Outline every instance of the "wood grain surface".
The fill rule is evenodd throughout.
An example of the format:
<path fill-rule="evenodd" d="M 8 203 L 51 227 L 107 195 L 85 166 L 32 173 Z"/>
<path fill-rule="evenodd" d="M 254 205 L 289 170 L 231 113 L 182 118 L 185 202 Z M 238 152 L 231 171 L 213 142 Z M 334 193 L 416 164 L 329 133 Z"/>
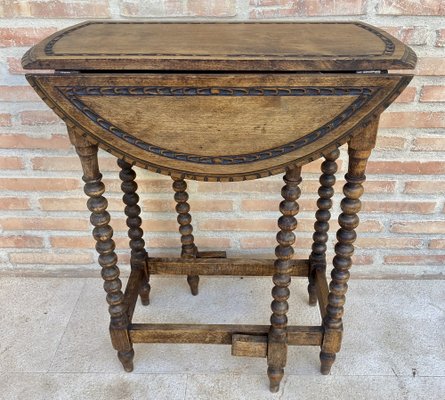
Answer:
<path fill-rule="evenodd" d="M 133 164 L 164 174 L 191 179 L 215 181 L 229 181 L 253 179 L 280 173 L 293 166 L 301 166 L 332 151 L 360 131 L 360 126 L 381 113 L 404 88 L 412 77 L 407 75 L 355 74 L 205 74 L 195 75 L 173 74 L 90 74 L 66 75 L 32 74 L 27 79 L 46 103 L 69 125 L 93 143 Z"/>
<path fill-rule="evenodd" d="M 412 69 L 417 58 L 411 49 L 384 31 L 361 22 L 307 22 L 297 23 L 278 22 L 254 23 L 248 22 L 226 23 L 166 23 L 115 21 L 91 21 L 82 23 L 55 33 L 32 48 L 23 59 L 23 67 L 35 69 L 84 70 L 185 70 L 287 71 L 341 71 L 403 69 Z"/>

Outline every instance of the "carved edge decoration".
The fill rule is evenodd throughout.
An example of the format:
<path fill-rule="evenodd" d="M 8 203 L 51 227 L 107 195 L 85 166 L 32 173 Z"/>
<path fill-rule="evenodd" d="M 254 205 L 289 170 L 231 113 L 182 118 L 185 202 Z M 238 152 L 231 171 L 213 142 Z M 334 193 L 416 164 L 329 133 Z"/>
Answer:
<path fill-rule="evenodd" d="M 264 169 L 253 172 L 249 174 L 241 173 L 223 175 L 217 174 L 202 174 L 179 170 L 171 168 L 165 168 L 135 157 L 130 156 L 119 149 L 103 142 L 95 134 L 88 132 L 74 120 L 69 119 L 63 111 L 55 104 L 41 87 L 31 74 L 27 74 L 26 78 L 30 84 L 43 101 L 64 121 L 67 126 L 76 131 L 82 136 L 92 143 L 97 145 L 104 150 L 125 161 L 133 165 L 161 174 L 189 179 L 193 180 L 215 182 L 231 182 L 258 179 L 278 174 L 298 166 L 302 166 L 315 160 L 333 151 L 345 143 L 367 126 L 387 108 L 398 96 L 409 83 L 413 76 L 409 75 L 401 76 L 400 80 L 387 97 L 365 116 L 357 125 L 345 132 L 343 136 L 327 146 L 294 161 L 275 166 L 273 169 Z"/>
<path fill-rule="evenodd" d="M 62 95 L 83 114 L 94 123 L 111 134 L 128 143 L 150 153 L 179 161 L 183 161 L 197 164 L 214 165 L 233 165 L 246 164 L 271 159 L 295 151 L 320 139 L 349 119 L 379 91 L 378 87 L 274 87 L 170 87 L 136 86 L 123 86 L 111 87 L 91 86 L 79 87 L 67 86 L 57 88 Z M 322 126 L 295 141 L 273 148 L 254 153 L 245 154 L 210 156 L 205 156 L 194 154 L 181 153 L 154 145 L 137 138 L 103 118 L 81 101 L 77 96 L 349 96 L 359 96 L 343 112 Z"/>
<path fill-rule="evenodd" d="M 171 53 L 77 53 L 54 53 L 54 46 L 59 40 L 71 33 L 92 24 L 141 24 L 167 24 L 170 22 L 150 22 L 116 21 L 92 21 L 74 26 L 63 31 L 56 35 L 45 45 L 44 49 L 45 55 L 50 56 L 111 56 L 119 57 L 134 56 L 157 57 L 219 57 L 217 56 L 240 58 L 244 57 L 255 58 L 273 57 L 294 58 L 316 57 L 323 58 L 332 58 L 332 55 L 306 54 L 211 54 Z M 354 55 L 354 57 L 379 57 L 393 55 L 395 48 L 395 44 L 391 39 L 378 30 L 371 26 L 355 22 L 329 22 L 329 24 L 348 24 L 357 26 L 368 31 L 376 36 L 384 43 L 385 47 L 381 54 L 364 54 Z M 249 22 L 230 22 L 233 24 L 284 24 L 275 22 L 259 22 L 255 23 Z M 302 22 L 298 24 L 326 24 L 326 22 Z M 182 22 L 179 24 L 205 24 L 205 22 Z M 346 57 L 351 57 L 351 54 L 338 54 L 337 58 Z"/>

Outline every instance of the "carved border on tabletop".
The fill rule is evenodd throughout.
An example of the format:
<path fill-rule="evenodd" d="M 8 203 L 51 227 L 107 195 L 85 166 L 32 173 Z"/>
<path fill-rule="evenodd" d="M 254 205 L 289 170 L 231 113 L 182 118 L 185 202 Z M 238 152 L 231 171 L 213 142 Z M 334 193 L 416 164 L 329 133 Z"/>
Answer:
<path fill-rule="evenodd" d="M 363 118 L 357 125 L 345 132 L 341 137 L 325 146 L 303 156 L 293 161 L 275 165 L 271 167 L 250 171 L 234 173 L 202 173 L 158 165 L 125 152 L 120 148 L 105 142 L 97 135 L 90 131 L 86 131 L 77 121 L 70 118 L 67 115 L 49 95 L 37 81 L 35 76 L 27 75 L 27 79 L 36 92 L 45 102 L 65 123 L 77 135 L 84 137 L 90 142 L 99 146 L 104 150 L 123 160 L 133 165 L 161 174 L 202 181 L 225 182 L 231 182 L 257 179 L 266 177 L 281 173 L 291 168 L 304 165 L 319 158 L 324 154 L 328 154 L 345 143 L 352 137 L 363 129 L 382 113 L 394 100 L 403 90 L 411 80 L 412 76 L 408 75 L 404 76 L 400 80 L 377 106 L 367 114 Z"/>
<path fill-rule="evenodd" d="M 226 87 L 179 87 L 145 86 L 61 86 L 57 88 L 68 100 L 74 106 L 83 114 L 97 125 L 118 138 L 134 146 L 157 155 L 176 160 L 199 164 L 214 165 L 233 165 L 250 163 L 274 158 L 299 149 L 320 139 L 349 119 L 377 93 L 380 88 L 374 87 Z M 336 96 L 358 96 L 351 104 L 338 115 L 322 126 L 300 138 L 286 144 L 254 153 L 231 155 L 205 156 L 174 151 L 148 143 L 124 131 L 99 115 L 81 100 L 79 96 L 238 96 Z"/>
<path fill-rule="evenodd" d="M 287 53 L 279 54 L 202 54 L 180 53 L 84 53 L 58 53 L 54 52 L 54 45 L 60 40 L 69 34 L 73 32 L 89 25 L 108 24 L 202 24 L 206 22 L 142 22 L 120 21 L 97 21 L 95 22 L 88 22 L 68 29 L 53 37 L 45 46 L 44 51 L 46 56 L 104 56 L 117 57 L 134 56 L 157 57 L 212 57 L 217 56 L 242 58 L 243 57 L 255 58 L 272 57 L 297 58 L 309 57 L 332 58 L 332 55 L 306 54 L 291 54 Z M 385 47 L 381 54 L 360 54 L 356 55 L 346 54 L 336 54 L 336 57 L 375 57 L 388 56 L 393 54 L 395 49 L 395 44 L 391 39 L 378 30 L 370 26 L 353 22 L 349 23 L 341 22 L 328 22 L 328 24 L 347 24 L 354 25 L 368 31 L 378 37 L 384 43 Z M 282 25 L 286 23 L 263 22 L 249 23 L 241 22 L 232 22 L 232 24 L 278 24 Z M 327 24 L 326 22 L 301 22 L 297 24 Z"/>

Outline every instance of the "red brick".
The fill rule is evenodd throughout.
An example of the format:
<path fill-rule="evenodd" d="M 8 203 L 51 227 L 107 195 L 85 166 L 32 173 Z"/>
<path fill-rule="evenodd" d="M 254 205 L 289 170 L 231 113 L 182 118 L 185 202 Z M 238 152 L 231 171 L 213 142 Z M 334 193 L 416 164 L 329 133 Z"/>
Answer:
<path fill-rule="evenodd" d="M 364 212 L 371 213 L 391 213 L 395 214 L 399 213 L 420 214 L 426 214 L 433 213 L 437 202 L 431 201 L 372 201 L 368 200 L 363 202 L 362 209 Z"/>
<path fill-rule="evenodd" d="M 364 237 L 358 236 L 355 246 L 361 249 L 380 249 L 384 248 L 389 249 L 411 249 L 420 248 L 422 245 L 422 240 L 415 238 L 411 238 L 403 237 L 405 238 L 393 237 L 382 237 L 378 236 L 368 237 Z"/>
<path fill-rule="evenodd" d="M 369 180 L 364 183 L 365 192 L 370 194 L 373 193 L 378 193 L 376 194 L 385 193 L 393 193 L 395 192 L 396 182 L 391 180 L 385 181 L 371 181 Z"/>
<path fill-rule="evenodd" d="M 436 31 L 436 39 L 435 46 L 438 47 L 445 47 L 445 27 L 444 29 L 440 29 Z"/>
<path fill-rule="evenodd" d="M 382 29 L 389 33 L 404 43 L 408 45 L 425 45 L 427 40 L 428 34 L 428 27 L 424 26 L 397 26 L 395 27 L 382 27 Z"/>
<path fill-rule="evenodd" d="M 132 0 L 120 1 L 120 11 L 121 15 L 131 17 L 218 17 L 227 17 L 236 15 L 236 0 L 215 0 L 211 1 L 193 0 L 184 1 L 176 0 L 167 0 L 156 2 L 141 2 Z"/>
<path fill-rule="evenodd" d="M 198 192 L 205 193 L 249 193 L 253 192 L 264 193 L 280 193 L 280 191 L 283 186 L 283 181 L 278 179 L 276 180 L 269 180 L 238 182 L 216 183 L 218 182 L 198 182 L 197 187 Z"/>
<path fill-rule="evenodd" d="M 429 221 L 423 220 L 414 222 L 408 221 L 398 221 L 392 222 L 390 227 L 390 231 L 396 233 L 424 234 L 445 234 L 445 220 L 431 220 Z"/>
<path fill-rule="evenodd" d="M 53 198 L 39 198 L 39 204 L 41 210 L 50 211 L 64 211 L 68 210 L 73 211 L 87 211 L 86 203 L 87 199 L 86 195 L 82 196 L 80 193 L 79 197 L 73 198 L 68 197 L 64 196 L 61 198 L 51 197 Z M 108 205 L 107 210 L 112 211 L 123 211 L 124 205 L 121 199 L 117 199 L 111 198 L 107 196 Z"/>
<path fill-rule="evenodd" d="M 434 112 L 420 111 L 416 112 L 408 111 L 403 112 L 387 112 L 383 113 L 380 119 L 380 128 L 441 128 L 445 127 L 445 112 Z"/>
<path fill-rule="evenodd" d="M 197 16 L 202 17 L 206 16 L 221 17 L 225 17 L 232 16 L 236 15 L 236 0 L 217 0 L 212 1 L 192 0 L 188 0 L 186 4 L 187 6 L 185 12 L 187 16 Z"/>
<path fill-rule="evenodd" d="M 373 257 L 371 255 L 367 255 L 355 254 L 352 258 L 353 265 L 373 265 L 374 263 Z"/>
<path fill-rule="evenodd" d="M 37 111 L 23 111 L 19 113 L 22 125 L 39 125 L 55 124 L 62 123 L 60 119 L 53 111 L 49 110 L 41 110 Z"/>
<path fill-rule="evenodd" d="M 31 159 L 33 169 L 37 170 L 54 171 L 81 171 L 81 164 L 79 158 L 76 156 L 54 157 L 44 156 L 46 157 L 35 157 Z M 118 170 L 116 159 L 112 158 L 108 158 L 102 157 L 100 160 L 100 167 L 102 172 L 114 171 Z"/>
<path fill-rule="evenodd" d="M 54 0 L 32 0 L 26 1 L 8 0 L 4 0 L 3 5 L 0 9 L 0 16 L 8 18 L 15 18 L 19 17 L 30 18 L 87 18 L 91 17 L 96 18 L 105 18 L 110 17 L 109 5 L 107 0 L 86 0 L 82 1 Z"/>
<path fill-rule="evenodd" d="M 7 61 L 8 69 L 9 73 L 14 75 L 19 74 L 25 74 L 26 72 L 22 67 L 20 58 L 14 57 L 7 57 Z"/>
<path fill-rule="evenodd" d="M 277 18 L 281 17 L 310 16 L 345 15 L 360 15 L 366 13 L 366 3 L 362 0 L 345 0 L 329 1 L 307 0 L 303 1 L 269 0 L 255 0 L 250 2 L 251 6 L 249 14 L 250 18 Z M 263 8 L 260 6 L 266 6 L 269 8 Z M 255 9 L 255 6 L 260 7 Z"/>
<path fill-rule="evenodd" d="M 120 15 L 128 17 L 162 17 L 166 15 L 163 2 L 159 2 L 155 3 L 152 2 L 144 4 L 143 2 L 129 1 L 122 0 L 119 2 L 120 8 Z M 169 15 L 174 15 L 177 13 L 183 13 L 183 5 L 179 2 L 174 2 L 180 7 L 176 10 L 170 9 Z"/>
<path fill-rule="evenodd" d="M 11 115 L 9 114 L 1 113 L 0 116 L 0 126 L 11 126 L 12 124 Z"/>
<path fill-rule="evenodd" d="M 164 14 L 171 15 L 183 15 L 185 11 L 185 8 L 186 4 L 181 0 L 165 0 L 161 3 L 163 3 L 164 8 L 162 10 L 162 5 L 160 5 L 161 2 L 158 2 L 159 6 Z M 136 0 L 136 4 L 141 5 L 141 2 L 137 1 Z"/>
<path fill-rule="evenodd" d="M 49 137 L 32 137 L 22 134 L 2 134 L 0 137 L 0 148 L 15 149 L 13 148 L 22 149 L 39 149 L 52 150 L 56 149 L 65 150 L 71 147 L 71 145 L 67 136 L 68 135 L 52 135 Z"/>
<path fill-rule="evenodd" d="M 64 231 L 83 231 L 89 228 L 89 223 L 87 219 L 61 218 L 37 217 L 10 217 L 6 218 L 0 218 L 0 226 L 6 230 L 49 230 L 53 231 L 57 230 Z"/>
<path fill-rule="evenodd" d="M 369 161 L 367 169 L 367 173 L 372 174 L 393 174 L 398 175 L 402 174 L 417 175 L 424 175 L 445 174 L 445 162 L 438 162 L 433 161 L 429 162 L 413 161 Z"/>
<path fill-rule="evenodd" d="M 424 254 L 420 255 L 392 255 L 383 257 L 386 264 L 411 265 L 443 265 L 445 262 L 445 255 L 433 255 Z"/>
<path fill-rule="evenodd" d="M 46 37 L 57 31 L 57 27 L 47 27 L 41 28 L 31 27 L 20 27 L 14 28 L 8 27 L 0 28 L 0 47 L 12 47 L 31 46 L 35 44 Z"/>
<path fill-rule="evenodd" d="M 22 191 L 62 191 L 78 189 L 80 188 L 80 179 L 66 178 L 1 178 L 0 182 L 0 186 L 2 190 Z"/>
<path fill-rule="evenodd" d="M 0 197 L 0 209 L 5 210 L 25 210 L 30 209 L 29 199 L 21 197 Z M 1 179 L 0 182 L 0 187 L 2 186 L 1 183 Z"/>
<path fill-rule="evenodd" d="M 429 243 L 428 248 L 433 249 L 445 249 L 445 239 L 431 239 Z"/>
<path fill-rule="evenodd" d="M 37 102 L 41 101 L 39 97 L 35 92 L 30 86 L 0 86 L 0 101 L 15 102 Z"/>
<path fill-rule="evenodd" d="M 16 235 L 18 236 L 4 236 L 0 237 L 0 248 L 39 248 L 43 247 L 43 238 L 34 236 Z"/>
<path fill-rule="evenodd" d="M 172 218 L 168 219 L 161 219 L 147 218 L 142 223 L 142 227 L 145 232 L 178 232 L 178 224 L 176 220 Z M 115 219 L 112 226 L 116 225 L 116 229 L 119 229 L 119 224 L 116 224 L 116 222 L 120 222 L 119 220 Z M 125 222 L 125 230 L 127 226 Z"/>
<path fill-rule="evenodd" d="M 41 252 L 9 253 L 9 258 L 12 263 L 21 264 L 49 264 L 53 265 L 57 264 L 61 265 L 70 264 L 88 264 L 93 262 L 92 254 L 88 253 L 82 253 L 78 251 L 73 254 L 69 253 L 65 254 L 61 253 Z"/>
<path fill-rule="evenodd" d="M 445 151 L 445 137 L 440 136 L 438 137 L 416 137 L 413 143 L 412 150 L 415 151 Z"/>
<path fill-rule="evenodd" d="M 445 181 L 439 181 L 436 180 L 432 181 L 409 181 L 405 183 L 404 193 L 415 194 L 445 194 Z"/>
<path fill-rule="evenodd" d="M 445 102 L 445 86 L 433 85 L 425 85 L 422 90 L 420 98 L 420 102 Z"/>
<path fill-rule="evenodd" d="M 431 76 L 441 76 L 445 75 L 445 58 L 435 57 L 423 57 L 418 60 L 415 72 L 416 75 Z"/>
<path fill-rule="evenodd" d="M 23 161 L 21 158 L 15 157 L 0 156 L 0 170 L 7 169 L 23 169 L 24 165 L 23 166 Z"/>
<path fill-rule="evenodd" d="M 377 14 L 390 15 L 429 15 L 434 16 L 445 15 L 445 5 L 443 0 L 425 0 L 421 1 L 417 0 L 380 0 L 377 10 Z"/>
<path fill-rule="evenodd" d="M 417 91 L 418 90 L 414 87 L 407 87 L 397 98 L 395 101 L 397 103 L 410 103 L 414 101 Z"/>
<path fill-rule="evenodd" d="M 377 138 L 376 149 L 379 150 L 400 150 L 405 148 L 406 140 L 405 138 L 401 137 L 392 136 L 388 137 L 389 136 L 383 136 L 379 135 Z"/>

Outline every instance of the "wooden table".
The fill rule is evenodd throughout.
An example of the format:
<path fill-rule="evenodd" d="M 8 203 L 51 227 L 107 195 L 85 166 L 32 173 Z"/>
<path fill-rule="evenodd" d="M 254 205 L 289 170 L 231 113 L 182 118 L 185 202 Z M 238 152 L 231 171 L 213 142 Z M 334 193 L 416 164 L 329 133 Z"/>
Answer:
<path fill-rule="evenodd" d="M 102 21 L 83 23 L 55 33 L 29 50 L 21 60 L 25 69 L 52 69 L 54 73 L 29 73 L 26 78 L 42 99 L 66 123 L 71 141 L 80 157 L 95 241 L 109 305 L 111 339 L 125 370 L 133 370 L 134 343 L 211 343 L 232 345 L 232 355 L 266 357 L 271 391 L 276 392 L 283 376 L 288 345 L 316 345 L 321 347 L 321 373 L 328 374 L 341 345 L 343 308 L 353 253 L 367 161 L 375 144 L 379 116 L 407 86 L 413 75 L 387 74 L 389 69 L 413 69 L 417 60 L 412 50 L 380 29 L 359 22 L 255 23 L 159 23 Z M 275 260 L 226 258 L 225 252 L 200 252 L 194 243 L 186 179 L 209 181 L 241 181 L 274 175 L 284 173 Z M 131 321 L 139 294 L 144 305 L 149 305 L 150 274 L 186 274 L 193 296 L 198 293 L 199 275 L 271 276 L 273 280 L 271 325 L 138 324 Z M 148 256 L 143 237 L 134 165 L 172 177 L 182 245 L 181 258 L 156 258 Z M 99 147 L 118 157 L 131 251 L 131 273 L 126 288 L 122 290 L 109 215 L 97 157 Z M 308 260 L 292 260 L 302 166 L 321 157 L 326 158 L 322 164 L 312 251 Z M 326 248 L 339 145 L 348 144 L 349 163 L 340 216 L 330 285 L 326 278 Z M 290 276 L 308 277 L 309 305 L 319 304 L 322 326 L 287 326 Z"/>

